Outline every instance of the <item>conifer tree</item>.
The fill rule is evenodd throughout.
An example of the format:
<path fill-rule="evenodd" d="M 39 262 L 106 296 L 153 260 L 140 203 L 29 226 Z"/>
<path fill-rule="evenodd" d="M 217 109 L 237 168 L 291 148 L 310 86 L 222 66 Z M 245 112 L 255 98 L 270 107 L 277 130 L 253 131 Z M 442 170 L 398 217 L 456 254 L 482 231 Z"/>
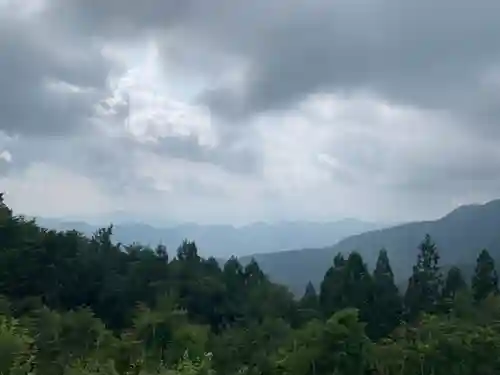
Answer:
<path fill-rule="evenodd" d="M 351 307 L 359 308 L 360 319 L 366 322 L 371 313 L 371 306 L 373 298 L 373 287 L 372 278 L 362 257 L 358 252 L 352 252 L 347 259 L 342 286 L 342 293 L 344 297 L 344 308 Z"/>
<path fill-rule="evenodd" d="M 442 277 L 439 265 L 439 254 L 437 248 L 430 235 L 426 234 L 424 241 L 419 245 L 419 252 L 416 265 L 414 266 L 412 275 L 409 279 L 408 286 L 404 300 L 407 318 L 411 320 L 415 319 L 422 312 L 432 313 L 437 310 L 441 295 Z"/>
<path fill-rule="evenodd" d="M 340 254 L 335 257 L 333 267 L 329 269 L 321 286 L 321 290 L 320 301 L 323 312 L 328 316 L 341 309 L 349 307 L 359 308 L 361 320 L 366 320 L 370 313 L 370 306 L 372 299 L 372 283 L 371 276 L 360 254 L 352 251 L 347 260 Z"/>
<path fill-rule="evenodd" d="M 394 281 L 394 276 L 386 250 L 382 249 L 379 254 L 373 276 L 373 303 L 371 311 L 372 320 L 372 324 L 368 326 L 369 334 L 373 337 L 378 338 L 383 337 L 392 332 L 395 327 L 399 324 L 402 316 L 402 299 Z"/>
<path fill-rule="evenodd" d="M 305 292 L 303 296 L 300 301 L 301 308 L 317 309 L 319 306 L 319 301 L 318 296 L 316 290 L 314 286 L 311 282 L 309 282 L 306 287 Z"/>
<path fill-rule="evenodd" d="M 320 311 L 319 298 L 317 294 L 316 290 L 313 284 L 309 282 L 306 287 L 305 292 L 303 296 L 300 300 L 298 305 L 300 312 L 300 317 L 303 322 L 309 321 L 315 318 L 320 318 Z"/>
<path fill-rule="evenodd" d="M 194 262 L 199 262 L 202 260 L 201 259 L 198 254 L 197 246 L 196 246 L 195 242 L 184 240 L 181 245 L 177 250 L 177 259 L 181 261 Z"/>
<path fill-rule="evenodd" d="M 252 258 L 248 265 L 246 265 L 243 272 L 245 283 L 248 286 L 253 286 L 258 285 L 268 280 L 267 278 L 254 258 Z"/>
<path fill-rule="evenodd" d="M 440 302 L 440 310 L 447 314 L 454 310 L 457 304 L 461 302 L 456 300 L 462 298 L 463 294 L 462 292 L 467 292 L 467 284 L 464 279 L 460 268 L 453 266 L 448 270 L 442 291 L 441 301 Z"/>
<path fill-rule="evenodd" d="M 498 294 L 498 276 L 495 267 L 495 263 L 488 251 L 484 248 L 478 257 L 474 275 L 472 279 L 472 288 L 475 301 L 481 301 L 491 294 Z"/>
<path fill-rule="evenodd" d="M 452 300 L 456 297 L 457 293 L 468 287 L 463 276 L 462 271 L 457 267 L 455 266 L 450 268 L 447 274 L 442 293 L 443 299 L 447 299 Z"/>
<path fill-rule="evenodd" d="M 343 294 L 342 286 L 344 269 L 346 261 L 343 255 L 339 253 L 334 258 L 333 266 L 328 269 L 320 286 L 320 306 L 323 313 L 326 317 L 330 317 L 334 312 L 340 310 L 343 306 Z"/>

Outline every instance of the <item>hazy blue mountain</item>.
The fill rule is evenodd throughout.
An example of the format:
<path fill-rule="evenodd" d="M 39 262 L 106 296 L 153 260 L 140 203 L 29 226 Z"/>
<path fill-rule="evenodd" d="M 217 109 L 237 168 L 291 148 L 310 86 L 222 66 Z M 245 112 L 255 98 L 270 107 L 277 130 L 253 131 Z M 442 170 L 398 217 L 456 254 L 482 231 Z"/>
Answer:
<path fill-rule="evenodd" d="M 257 253 L 277 252 L 300 247 L 320 247 L 335 243 L 344 238 L 351 235 L 382 227 L 382 225 L 360 221 L 353 219 L 347 219 L 339 221 L 323 223 L 307 222 L 256 223 L 240 227 L 235 227 L 228 225 L 208 225 L 186 224 L 161 228 L 139 223 L 121 223 L 114 226 L 114 240 L 127 244 L 135 242 L 154 246 L 161 242 L 166 245 L 172 255 L 184 239 L 194 240 L 197 244 L 201 254 L 205 256 L 215 256 L 219 258 L 227 258 L 233 255 L 239 256 Z M 99 227 L 80 221 L 62 221 L 41 218 L 36 220 L 43 226 L 56 229 L 65 230 L 75 229 L 86 234 L 91 234 Z"/>
<path fill-rule="evenodd" d="M 296 293 L 302 293 L 308 281 L 319 284 L 333 260 L 334 255 L 341 252 L 346 254 L 354 250 L 360 252 L 370 267 L 374 266 L 378 252 L 382 248 L 387 249 L 393 269 L 400 285 L 405 285 L 418 253 L 417 247 L 427 233 L 431 235 L 437 244 L 441 255 L 441 264 L 446 267 L 452 264 L 462 265 L 466 272 L 471 270 L 479 251 L 483 248 L 487 248 L 496 258 L 500 260 L 500 200 L 496 200 L 483 205 L 471 205 L 459 207 L 439 220 L 409 223 L 379 230 L 375 230 L 345 238 L 333 246 L 314 249 L 310 247 L 301 250 L 287 251 L 278 253 L 260 254 L 253 256 L 258 262 L 263 270 L 274 280 L 289 286 Z M 244 264 L 253 257 L 244 257 L 240 259 Z"/>

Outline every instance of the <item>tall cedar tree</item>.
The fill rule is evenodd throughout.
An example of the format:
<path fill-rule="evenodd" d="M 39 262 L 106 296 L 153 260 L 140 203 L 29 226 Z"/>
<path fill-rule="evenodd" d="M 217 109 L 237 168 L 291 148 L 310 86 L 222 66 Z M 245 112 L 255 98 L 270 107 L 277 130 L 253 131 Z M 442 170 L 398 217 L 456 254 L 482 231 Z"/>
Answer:
<path fill-rule="evenodd" d="M 460 292 L 467 290 L 467 284 L 464 278 L 461 270 L 458 267 L 454 266 L 448 270 L 442 291 L 441 301 L 440 302 L 440 312 L 447 314 L 456 309 L 457 300 L 460 296 Z"/>
<path fill-rule="evenodd" d="M 354 307 L 359 309 L 360 319 L 367 322 L 370 315 L 373 288 L 371 276 L 360 254 L 356 252 L 352 252 L 346 261 L 341 254 L 337 255 L 334 260 L 334 266 L 328 270 L 321 286 L 320 301 L 323 313 L 328 317 L 332 314 L 342 309 L 349 307 Z"/>
<path fill-rule="evenodd" d="M 309 282 L 306 287 L 305 292 L 298 305 L 300 311 L 299 312 L 301 321 L 307 322 L 312 319 L 320 317 L 319 312 L 320 312 L 319 299 L 315 288 L 313 284 Z"/>
<path fill-rule="evenodd" d="M 454 266 L 449 269 L 447 274 L 443 289 L 442 294 L 443 299 L 448 300 L 454 300 L 458 292 L 467 288 L 467 284 L 459 267 Z"/>
<path fill-rule="evenodd" d="M 409 280 L 404 300 L 407 317 L 410 320 L 417 318 L 419 314 L 423 312 L 430 313 L 435 312 L 438 308 L 442 283 L 442 276 L 439 265 L 439 254 L 437 248 L 430 235 L 426 234 L 424 241 L 419 245 L 419 252 L 416 265 L 414 266 L 412 275 Z"/>
<path fill-rule="evenodd" d="M 317 294 L 316 290 L 314 286 L 311 282 L 309 282 L 306 287 L 305 292 L 303 296 L 300 301 L 300 307 L 302 308 L 314 310 L 318 310 L 319 308 L 319 298 Z"/>
<path fill-rule="evenodd" d="M 334 258 L 333 266 L 328 269 L 320 286 L 320 306 L 323 313 L 326 317 L 330 317 L 335 312 L 341 309 L 344 304 L 343 299 L 344 295 L 343 294 L 342 286 L 344 269 L 346 261 L 343 255 L 339 253 Z"/>
<path fill-rule="evenodd" d="M 472 288 L 474 297 L 476 301 L 480 301 L 486 298 L 490 294 L 498 294 L 498 276 L 495 267 L 495 263 L 488 251 L 483 249 L 478 257 L 474 275 L 472 279 Z"/>
<path fill-rule="evenodd" d="M 371 330 L 370 335 L 375 338 L 379 338 L 384 337 L 391 333 L 394 329 L 401 321 L 403 308 L 402 305 L 402 299 L 398 289 L 395 284 L 394 280 L 394 276 L 386 250 L 382 249 L 379 254 L 373 276 L 373 289 L 372 326 L 367 327 Z"/>
<path fill-rule="evenodd" d="M 360 320 L 366 322 L 370 322 L 372 317 L 371 310 L 373 299 L 373 283 L 372 278 L 362 257 L 358 252 L 352 252 L 347 259 L 342 286 L 342 293 L 345 297 L 343 308 L 353 307 L 358 309 Z"/>

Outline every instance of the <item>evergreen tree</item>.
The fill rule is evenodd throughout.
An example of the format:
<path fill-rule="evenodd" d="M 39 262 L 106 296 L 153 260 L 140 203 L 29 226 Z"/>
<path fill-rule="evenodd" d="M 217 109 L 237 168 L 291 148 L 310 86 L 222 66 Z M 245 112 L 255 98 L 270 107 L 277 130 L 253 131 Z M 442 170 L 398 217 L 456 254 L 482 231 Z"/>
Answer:
<path fill-rule="evenodd" d="M 319 318 L 319 313 L 320 309 L 319 300 L 316 290 L 313 284 L 309 282 L 306 287 L 305 292 L 303 296 L 299 302 L 300 317 L 303 322 L 308 321 L 315 318 Z"/>
<path fill-rule="evenodd" d="M 196 262 L 200 262 L 201 258 L 199 257 L 197 247 L 195 243 L 191 241 L 184 240 L 180 247 L 177 250 L 177 259 L 181 261 Z"/>
<path fill-rule="evenodd" d="M 478 257 L 474 275 L 472 279 L 472 288 L 475 301 L 481 301 L 491 294 L 498 294 L 498 276 L 495 267 L 495 262 L 486 249 L 483 249 Z"/>
<path fill-rule="evenodd" d="M 373 285 L 372 278 L 362 257 L 358 252 L 352 252 L 348 257 L 344 271 L 342 287 L 342 294 L 344 297 L 344 301 L 343 308 L 354 307 L 358 309 L 361 321 L 367 322 L 370 320 L 373 297 Z"/>
<path fill-rule="evenodd" d="M 391 333 L 396 326 L 400 323 L 402 315 L 402 300 L 399 291 L 394 282 L 394 276 L 386 250 L 382 249 L 379 254 L 373 276 L 373 304 L 371 312 L 371 324 L 368 328 L 370 336 L 377 338 L 383 337 Z"/>
<path fill-rule="evenodd" d="M 422 312 L 432 313 L 436 311 L 440 300 L 442 281 L 442 276 L 439 265 L 439 254 L 436 246 L 428 233 L 419 247 L 419 252 L 416 265 L 414 266 L 412 275 L 409 279 L 408 286 L 404 299 L 407 316 L 407 318 L 411 320 L 415 318 Z"/>
<path fill-rule="evenodd" d="M 344 304 L 343 301 L 343 293 L 342 286 L 344 269 L 346 261 L 343 255 L 339 253 L 334 258 L 333 266 L 328 269 L 320 286 L 320 304 L 321 310 L 325 316 L 329 317 L 336 311 L 340 310 Z"/>
<path fill-rule="evenodd" d="M 155 253 L 157 256 L 159 258 L 165 262 L 168 263 L 169 260 L 168 255 L 167 249 L 165 245 L 161 244 L 160 244 L 156 246 Z"/>
<path fill-rule="evenodd" d="M 454 310 L 456 305 L 457 299 L 461 298 L 462 292 L 467 292 L 467 285 L 459 268 L 454 266 L 450 268 L 446 276 L 442 293 L 440 304 L 440 309 L 442 312 L 447 314 Z"/>
<path fill-rule="evenodd" d="M 319 305 L 319 301 L 318 296 L 316 290 L 314 286 L 311 282 L 309 282 L 306 287 L 305 292 L 302 298 L 301 299 L 301 306 L 316 309 Z"/>
<path fill-rule="evenodd" d="M 252 258 L 250 262 L 246 265 L 243 272 L 245 285 L 251 287 L 259 285 L 267 281 L 267 278 L 254 258 Z"/>
<path fill-rule="evenodd" d="M 349 307 L 354 307 L 360 309 L 360 317 L 363 321 L 367 321 L 370 311 L 373 290 L 371 277 L 363 260 L 360 254 L 356 252 L 352 252 L 346 261 L 340 253 L 334 258 L 334 266 L 328 270 L 321 286 L 320 303 L 322 310 L 327 317 L 341 309 Z"/>
<path fill-rule="evenodd" d="M 454 266 L 450 268 L 447 274 L 443 289 L 442 294 L 443 299 L 454 300 L 457 294 L 457 293 L 468 287 L 463 276 L 462 272 L 459 268 Z"/>

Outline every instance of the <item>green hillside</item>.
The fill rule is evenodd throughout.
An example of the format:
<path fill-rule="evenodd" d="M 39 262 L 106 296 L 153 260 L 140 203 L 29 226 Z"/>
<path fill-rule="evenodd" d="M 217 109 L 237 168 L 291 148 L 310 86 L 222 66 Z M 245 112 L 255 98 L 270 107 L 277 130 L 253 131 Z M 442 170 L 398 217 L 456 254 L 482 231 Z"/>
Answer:
<path fill-rule="evenodd" d="M 332 247 L 312 249 L 306 249 L 266 254 L 257 254 L 253 256 L 262 268 L 275 281 L 287 285 L 297 294 L 302 294 L 309 280 L 318 285 L 327 269 L 331 266 L 334 255 L 340 252 L 346 254 L 356 250 L 362 255 L 370 267 L 373 267 L 379 250 L 385 248 L 391 258 L 399 286 L 404 285 L 409 274 L 417 252 L 417 247 L 421 240 L 427 233 L 431 235 L 439 247 L 443 265 L 460 264 L 470 272 L 470 266 L 475 261 L 476 251 L 485 248 L 489 249 L 495 258 L 500 258 L 500 200 L 495 200 L 482 205 L 474 205 L 462 206 L 453 211 L 442 218 L 434 221 L 414 222 L 352 236 L 342 240 Z M 248 262 L 252 256 L 241 258 L 242 263 Z"/>
<path fill-rule="evenodd" d="M 284 287 L 271 281 L 255 261 L 244 265 L 233 258 L 220 266 L 214 258 L 201 258 L 194 242 L 184 241 L 173 255 L 164 246 L 120 245 L 112 240 L 112 228 L 102 228 L 89 237 L 75 231 L 58 231 L 41 228 L 35 222 L 16 215 L 4 204 L 0 194 L 0 375 L 370 375 L 444 375 L 497 374 L 500 369 L 500 295 L 494 260 L 486 250 L 468 253 L 476 258 L 472 278 L 467 280 L 457 267 L 446 269 L 440 264 L 439 249 L 428 234 L 422 238 L 413 257 L 413 268 L 407 289 L 398 290 L 387 251 L 378 252 L 374 271 L 369 270 L 361 254 L 353 252 L 347 256 L 337 255 L 324 274 L 318 290 L 310 283 L 299 301 Z M 456 212 L 446 220 L 454 220 L 468 222 L 469 209 Z M 296 276 L 300 277 L 300 265 L 295 262 Z M 488 206 L 476 211 L 488 211 Z"/>

